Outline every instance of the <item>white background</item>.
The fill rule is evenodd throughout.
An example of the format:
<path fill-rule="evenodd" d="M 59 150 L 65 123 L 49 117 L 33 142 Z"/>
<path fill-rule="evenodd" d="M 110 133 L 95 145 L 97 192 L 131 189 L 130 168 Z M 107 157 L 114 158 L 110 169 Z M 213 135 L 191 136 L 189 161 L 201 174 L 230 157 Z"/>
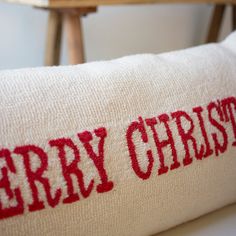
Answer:
<path fill-rule="evenodd" d="M 236 234 L 236 206 L 235 204 L 226 207 L 217 211 L 210 213 L 197 219 L 184 224 L 178 226 L 169 230 L 156 235 L 157 236 L 235 236 Z"/>
<path fill-rule="evenodd" d="M 176 5 L 172 4 L 168 5 L 155 4 L 153 5 L 112 6 L 100 7 L 97 12 L 89 15 L 83 19 L 85 49 L 87 61 L 110 59 L 120 57 L 125 55 L 141 53 L 157 53 L 184 48 L 197 45 L 204 43 L 211 14 L 212 9 L 212 5 L 180 4 Z M 0 69 L 6 69 L 41 66 L 43 65 L 45 39 L 48 13 L 46 11 L 35 9 L 29 6 L 14 5 L 0 2 Z M 221 33 L 221 39 L 227 35 L 231 29 L 231 10 L 228 6 L 223 25 L 223 29 Z M 67 64 L 67 57 L 65 39 L 63 42 L 62 64 Z"/>

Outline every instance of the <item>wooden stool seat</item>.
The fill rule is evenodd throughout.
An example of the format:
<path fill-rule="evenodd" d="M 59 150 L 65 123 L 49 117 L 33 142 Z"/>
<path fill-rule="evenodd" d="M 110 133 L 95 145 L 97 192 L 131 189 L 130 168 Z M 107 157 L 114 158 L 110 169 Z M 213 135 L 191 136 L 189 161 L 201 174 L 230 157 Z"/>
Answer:
<path fill-rule="evenodd" d="M 27 4 L 39 7 L 61 8 L 68 8 L 87 7 L 105 5 L 126 4 L 138 4 L 159 3 L 201 3 L 222 4 L 232 4 L 232 3 L 236 4 L 236 0 L 6 0 L 4 1 L 10 2 Z"/>
<path fill-rule="evenodd" d="M 77 64 L 85 62 L 84 53 L 82 31 L 81 16 L 87 15 L 88 13 L 95 12 L 98 6 L 103 5 L 128 4 L 137 4 L 160 3 L 208 3 L 215 4 L 206 42 L 214 42 L 217 40 L 221 25 L 226 5 L 228 4 L 232 5 L 232 30 L 236 30 L 236 0 L 5 0 L 6 2 L 26 4 L 31 5 L 38 8 L 45 9 L 50 11 L 48 22 L 48 27 L 45 58 L 45 65 L 50 66 L 55 65 L 59 65 L 60 61 L 61 41 L 63 26 L 64 24 L 67 36 L 69 60 L 70 64 Z"/>

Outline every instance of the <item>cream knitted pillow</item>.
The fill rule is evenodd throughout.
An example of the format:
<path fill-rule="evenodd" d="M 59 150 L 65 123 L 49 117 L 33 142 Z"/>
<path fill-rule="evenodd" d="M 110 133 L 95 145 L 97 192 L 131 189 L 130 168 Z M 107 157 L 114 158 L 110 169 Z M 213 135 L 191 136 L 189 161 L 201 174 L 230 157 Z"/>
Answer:
<path fill-rule="evenodd" d="M 106 62 L 98 62 L 75 66 L 17 70 L 0 72 L 0 235 L 50 235 L 141 236 L 153 234 L 187 221 L 236 201 L 236 33 L 232 33 L 223 43 L 207 45 L 185 50 L 158 55 L 139 55 Z"/>

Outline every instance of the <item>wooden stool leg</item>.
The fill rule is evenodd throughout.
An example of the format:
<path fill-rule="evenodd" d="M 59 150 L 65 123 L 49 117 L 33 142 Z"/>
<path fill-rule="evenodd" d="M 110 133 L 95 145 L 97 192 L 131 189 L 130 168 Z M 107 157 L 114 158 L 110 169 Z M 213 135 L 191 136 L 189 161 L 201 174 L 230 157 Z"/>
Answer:
<path fill-rule="evenodd" d="M 233 31 L 236 30 L 236 5 L 232 5 L 232 29 Z"/>
<path fill-rule="evenodd" d="M 46 44 L 45 61 L 45 65 L 48 66 L 59 65 L 60 61 L 61 38 L 62 32 L 62 17 L 61 13 L 54 10 L 50 10 L 48 22 L 47 40 Z"/>
<path fill-rule="evenodd" d="M 84 58 L 83 37 L 82 32 L 81 15 L 80 14 L 76 14 L 72 12 L 68 12 L 64 13 L 64 22 L 66 30 L 67 37 L 68 49 L 69 63 L 72 64 L 77 64 L 84 63 L 85 59 Z"/>
<path fill-rule="evenodd" d="M 210 25 L 206 42 L 208 43 L 212 42 L 216 42 L 218 38 L 219 33 L 223 18 L 224 13 L 226 6 L 225 4 L 215 5 L 214 9 Z"/>

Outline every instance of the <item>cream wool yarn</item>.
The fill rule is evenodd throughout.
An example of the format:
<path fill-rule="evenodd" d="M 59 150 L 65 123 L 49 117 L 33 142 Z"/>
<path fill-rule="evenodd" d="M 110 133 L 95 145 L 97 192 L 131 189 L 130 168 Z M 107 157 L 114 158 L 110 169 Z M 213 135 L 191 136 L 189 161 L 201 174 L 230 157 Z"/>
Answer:
<path fill-rule="evenodd" d="M 97 62 L 74 66 L 16 70 L 0 72 L 0 235 L 83 235 L 142 236 L 154 234 L 195 218 L 236 201 L 236 33 L 232 33 L 223 43 L 205 45 L 185 50 L 157 55 L 138 55 L 105 62 Z"/>

